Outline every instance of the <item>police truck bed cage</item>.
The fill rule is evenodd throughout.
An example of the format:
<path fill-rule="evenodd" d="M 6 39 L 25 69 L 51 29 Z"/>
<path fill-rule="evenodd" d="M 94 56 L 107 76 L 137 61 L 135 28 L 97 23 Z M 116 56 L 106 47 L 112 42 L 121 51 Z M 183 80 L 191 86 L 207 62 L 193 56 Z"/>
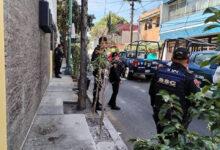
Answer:
<path fill-rule="evenodd" d="M 180 46 L 181 46 L 189 50 L 190 50 L 191 47 L 193 47 L 195 48 L 191 51 L 197 51 L 197 48 L 201 47 L 201 50 L 203 50 L 202 46 L 203 47 L 216 47 L 216 44 L 214 44 L 198 40 L 199 39 L 188 38 L 190 39 L 181 38 L 177 38 L 179 39 L 169 39 L 165 40 L 165 42 L 163 43 L 170 42 L 175 42 L 175 46 L 174 49 L 175 49 Z"/>
<path fill-rule="evenodd" d="M 160 53 L 161 59 L 163 58 L 164 52 L 168 47 L 172 49 L 173 50 L 174 50 L 178 47 L 183 47 L 187 49 L 190 53 L 194 51 L 195 51 L 212 50 L 217 48 L 217 45 L 215 44 L 210 43 L 202 41 L 197 39 L 191 38 L 185 39 L 187 38 L 180 38 L 176 39 L 168 39 L 164 41 L 161 52 Z"/>
<path fill-rule="evenodd" d="M 135 41 L 127 45 L 126 48 L 128 48 L 130 46 L 134 45 L 139 46 L 143 46 L 147 47 L 149 44 L 154 43 L 158 45 L 159 48 L 159 42 L 155 41 L 151 41 L 139 40 L 140 41 Z"/>
<path fill-rule="evenodd" d="M 160 48 L 159 42 L 155 41 L 151 41 L 139 40 L 140 41 L 135 41 L 129 44 L 125 47 L 125 51 L 136 51 L 136 55 L 138 51 L 153 52 L 151 51 L 158 52 L 159 52 Z"/>

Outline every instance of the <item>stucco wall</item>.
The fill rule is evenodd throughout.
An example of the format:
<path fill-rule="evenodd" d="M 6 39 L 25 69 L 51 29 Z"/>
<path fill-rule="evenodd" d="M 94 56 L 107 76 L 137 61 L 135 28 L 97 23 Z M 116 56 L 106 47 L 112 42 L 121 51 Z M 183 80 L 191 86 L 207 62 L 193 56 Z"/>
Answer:
<path fill-rule="evenodd" d="M 145 12 L 140 15 L 140 40 L 158 41 L 160 40 L 159 34 L 160 32 L 160 26 L 156 27 L 157 20 L 160 16 L 160 7 L 158 7 L 158 8 L 150 10 L 150 11 Z M 152 27 L 150 30 L 149 27 L 146 31 L 145 26 L 145 25 L 148 19 L 152 19 Z"/>
<path fill-rule="evenodd" d="M 42 97 L 48 84 L 49 78 L 49 68 L 50 38 L 50 34 L 45 34 L 39 27 L 39 0 L 4 0 L 4 7 L 5 41 L 6 65 L 6 74 L 7 110 L 8 140 L 8 149 L 13 150 L 18 150 L 22 144 L 35 114 Z"/>
<path fill-rule="evenodd" d="M 151 18 L 153 23 L 152 27 L 151 29 L 147 29 L 146 31 L 145 27 L 145 23 L 144 21 L 140 23 L 140 40 L 144 40 L 155 41 L 159 41 L 160 37 L 159 36 L 160 31 L 160 27 L 156 27 L 155 24 L 159 15 L 157 16 L 155 16 Z"/>

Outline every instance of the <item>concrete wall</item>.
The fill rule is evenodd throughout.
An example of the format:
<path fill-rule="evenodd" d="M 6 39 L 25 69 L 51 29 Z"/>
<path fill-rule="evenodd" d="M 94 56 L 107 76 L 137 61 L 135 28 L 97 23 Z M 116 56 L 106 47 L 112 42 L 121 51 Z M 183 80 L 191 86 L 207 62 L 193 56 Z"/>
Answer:
<path fill-rule="evenodd" d="M 121 43 L 124 44 L 129 44 L 130 42 L 131 34 L 130 36 L 130 31 L 122 31 L 122 39 Z M 137 41 L 139 39 L 139 35 L 138 31 L 133 31 L 133 37 L 132 41 Z"/>
<path fill-rule="evenodd" d="M 53 19 L 55 24 L 57 23 L 57 8 L 56 10 L 57 6 L 57 0 L 46 0 L 49 2 L 49 6 L 51 10 L 52 16 Z"/>
<path fill-rule="evenodd" d="M 39 27 L 39 0 L 4 0 L 4 7 L 5 41 L 6 65 L 6 74 L 7 110 L 8 140 L 8 149 L 13 150 L 19 150 L 24 140 L 32 121 L 39 104 L 48 84 L 50 72 L 49 70 L 50 66 L 49 62 L 50 60 L 50 34 L 45 34 Z"/>
<path fill-rule="evenodd" d="M 158 41 L 159 41 L 159 38 L 160 26 L 157 27 L 156 25 L 158 17 L 160 17 L 160 8 L 157 8 L 150 11 L 146 12 L 145 12 L 139 16 L 140 20 L 139 18 L 140 28 L 140 40 Z M 147 19 L 152 19 L 152 27 L 151 29 L 147 29 L 146 30 L 145 25 L 147 21 Z"/>
<path fill-rule="evenodd" d="M 156 27 L 156 26 L 157 25 L 153 24 L 151 29 L 147 29 L 146 31 L 145 26 L 145 21 L 141 21 L 143 22 L 140 22 L 140 40 L 144 40 L 155 41 L 159 41 L 160 37 L 159 39 L 160 27 Z M 151 18 L 153 23 L 156 23 L 157 19 L 159 16 L 160 15 L 152 17 Z"/>

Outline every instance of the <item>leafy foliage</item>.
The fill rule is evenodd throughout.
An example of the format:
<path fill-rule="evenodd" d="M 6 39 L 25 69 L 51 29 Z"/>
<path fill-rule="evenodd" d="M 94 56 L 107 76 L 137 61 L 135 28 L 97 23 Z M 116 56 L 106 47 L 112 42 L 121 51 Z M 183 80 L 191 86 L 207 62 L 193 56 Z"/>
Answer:
<path fill-rule="evenodd" d="M 95 60 L 91 62 L 93 67 L 93 69 L 103 69 L 107 68 L 108 64 L 109 65 L 106 54 L 104 53 L 102 54 L 100 54 Z"/>
<path fill-rule="evenodd" d="M 194 95 L 193 94 L 188 98 L 191 102 L 195 104 L 194 106 L 190 107 L 190 113 L 191 117 L 197 117 L 203 120 L 208 121 L 208 127 L 211 133 L 211 136 L 202 136 L 195 132 L 191 132 L 185 129 L 182 125 L 180 121 L 183 115 L 183 111 L 181 107 L 177 97 L 174 95 L 170 95 L 167 91 L 162 91 L 158 94 L 163 97 L 164 102 L 159 113 L 160 124 L 165 127 L 162 134 L 158 134 L 153 138 L 148 140 L 136 139 L 134 143 L 134 150 L 157 150 L 161 149 L 168 150 L 187 149 L 185 150 L 194 149 L 198 149 L 217 150 L 220 145 L 220 93 L 220 84 L 218 85 L 210 85 L 205 87 L 199 92 Z M 166 120 L 165 114 L 168 112 L 170 113 L 170 110 L 172 110 L 171 115 L 171 121 Z M 207 91 L 212 91 L 213 93 L 211 97 L 206 96 Z M 216 95 L 218 96 L 213 96 Z"/>
<path fill-rule="evenodd" d="M 220 149 L 220 82 L 216 84 L 211 84 L 207 85 L 201 89 L 201 91 L 195 94 L 191 94 L 187 99 L 194 105 L 189 108 L 190 113 L 189 114 L 192 119 L 196 117 L 207 122 L 208 122 L 207 128 L 208 128 L 211 134 L 208 136 L 202 136 L 195 132 L 191 132 L 184 128 L 183 127 L 180 121 L 183 115 L 183 111 L 179 104 L 178 99 L 175 95 L 171 95 L 165 91 L 160 91 L 159 95 L 163 97 L 164 103 L 161 108 L 159 114 L 160 125 L 161 125 L 165 128 L 161 134 L 157 134 L 154 138 L 146 140 L 138 139 L 133 139 L 132 142 L 134 142 L 134 150 L 192 150 L 197 149 L 212 150 L 216 150 Z M 213 8 L 207 8 L 204 13 L 214 13 L 214 15 L 210 17 L 205 21 L 206 23 L 211 22 L 215 22 L 219 24 L 220 14 L 220 10 Z M 220 63 L 220 59 L 219 54 L 218 56 L 214 56 L 211 60 L 202 62 L 201 66 L 205 66 L 214 63 Z M 165 116 L 168 111 L 170 114 L 170 110 L 176 110 L 171 112 L 172 119 L 168 121 Z M 218 26 L 214 27 L 211 24 L 206 30 L 212 29 Z"/>
<path fill-rule="evenodd" d="M 57 17 L 58 23 L 58 27 L 61 34 L 63 40 L 62 40 L 63 42 L 67 34 L 68 30 L 68 26 L 67 21 L 68 23 L 68 19 L 67 6 L 66 8 L 67 3 L 64 1 L 58 1 L 57 4 L 58 2 L 57 8 L 57 12 L 58 16 Z"/>
<path fill-rule="evenodd" d="M 109 32 L 114 32 L 116 28 L 116 25 L 124 23 L 128 23 L 127 22 L 123 17 L 121 17 L 114 13 L 110 13 L 108 14 L 101 19 L 101 20 L 96 23 L 95 24 L 94 28 L 93 26 L 90 33 L 93 39 L 94 38 L 99 37 L 103 35 L 108 32 L 109 29 Z"/>
<path fill-rule="evenodd" d="M 80 26 L 81 20 L 81 8 L 77 1 L 75 0 L 73 0 L 73 10 L 72 8 L 73 12 L 72 11 L 73 15 L 73 22 L 75 26 L 76 32 L 76 33 L 80 33 L 80 28 L 81 24 Z M 94 25 L 93 21 L 95 18 L 96 17 L 92 14 L 90 14 L 89 13 L 88 18 L 87 24 L 89 28 L 92 28 Z"/>
<path fill-rule="evenodd" d="M 74 70 L 72 70 L 72 74 L 73 78 L 77 79 L 79 75 L 80 65 L 80 48 L 79 43 L 78 45 L 77 43 L 73 45 L 72 48 L 72 67 L 70 67 Z"/>
<path fill-rule="evenodd" d="M 210 7 L 206 9 L 203 14 L 214 14 L 212 15 L 205 20 L 205 23 L 213 23 L 209 25 L 203 30 L 206 31 L 220 27 L 220 10 L 214 7 Z M 220 34 L 218 37 L 218 44 L 220 47 Z"/>

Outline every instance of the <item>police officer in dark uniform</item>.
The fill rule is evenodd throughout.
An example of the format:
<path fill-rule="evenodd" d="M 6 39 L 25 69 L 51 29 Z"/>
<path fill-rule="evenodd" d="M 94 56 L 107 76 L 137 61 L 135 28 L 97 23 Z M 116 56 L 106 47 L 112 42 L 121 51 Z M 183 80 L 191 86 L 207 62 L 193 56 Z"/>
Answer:
<path fill-rule="evenodd" d="M 115 53 L 112 53 L 112 59 L 110 71 L 109 76 L 109 81 L 111 82 L 113 91 L 112 95 L 109 102 L 108 101 L 108 105 L 112 108 L 110 109 L 116 110 L 120 110 L 120 106 L 119 108 L 116 104 L 116 100 L 119 89 L 119 88 L 121 81 L 121 77 L 120 79 L 123 70 L 123 66 L 120 60 L 119 59 L 119 54 L 117 52 L 113 52 Z"/>
<path fill-rule="evenodd" d="M 96 98 L 96 94 L 98 90 L 97 101 L 96 106 L 96 110 L 101 110 L 102 108 L 102 106 L 100 102 L 99 101 L 99 93 L 101 90 L 101 85 L 100 87 L 98 79 L 99 77 L 99 68 L 95 68 L 93 72 L 94 80 L 93 98 L 93 101 L 92 106 L 94 106 Z M 105 37 L 100 37 L 99 40 L 99 46 L 98 44 L 96 48 L 95 48 L 93 52 L 91 61 L 93 62 L 94 61 L 101 55 L 105 53 L 105 49 L 107 48 L 107 38 Z M 102 75 L 101 79 L 104 79 L 104 75 L 102 72 L 101 77 Z"/>
<path fill-rule="evenodd" d="M 160 96 L 156 94 L 161 90 L 165 90 L 169 92 L 171 94 L 175 94 L 179 99 L 181 106 L 183 110 L 183 114 L 181 122 L 186 129 L 191 121 L 190 117 L 189 119 L 189 114 L 188 110 L 191 105 L 190 101 L 186 99 L 186 96 L 188 96 L 192 93 L 195 93 L 199 91 L 199 81 L 195 79 L 193 74 L 188 71 L 189 55 L 188 51 L 184 48 L 177 48 L 173 53 L 172 62 L 171 66 L 164 66 L 158 69 L 155 74 L 151 82 L 149 92 L 151 99 L 151 104 L 153 108 L 153 112 L 154 112 L 153 116 L 157 129 L 157 133 L 161 133 L 163 131 L 163 127 L 159 125 L 159 119 L 158 115 L 160 110 L 160 108 L 164 103 L 164 102 Z M 167 120 L 171 119 L 168 116 Z"/>
<path fill-rule="evenodd" d="M 54 51 L 54 57 L 55 71 L 55 76 L 56 78 L 60 78 L 62 77 L 58 74 L 61 74 L 60 70 L 62 65 L 62 60 L 63 56 L 62 47 L 63 47 L 60 43 L 58 46 Z"/>

